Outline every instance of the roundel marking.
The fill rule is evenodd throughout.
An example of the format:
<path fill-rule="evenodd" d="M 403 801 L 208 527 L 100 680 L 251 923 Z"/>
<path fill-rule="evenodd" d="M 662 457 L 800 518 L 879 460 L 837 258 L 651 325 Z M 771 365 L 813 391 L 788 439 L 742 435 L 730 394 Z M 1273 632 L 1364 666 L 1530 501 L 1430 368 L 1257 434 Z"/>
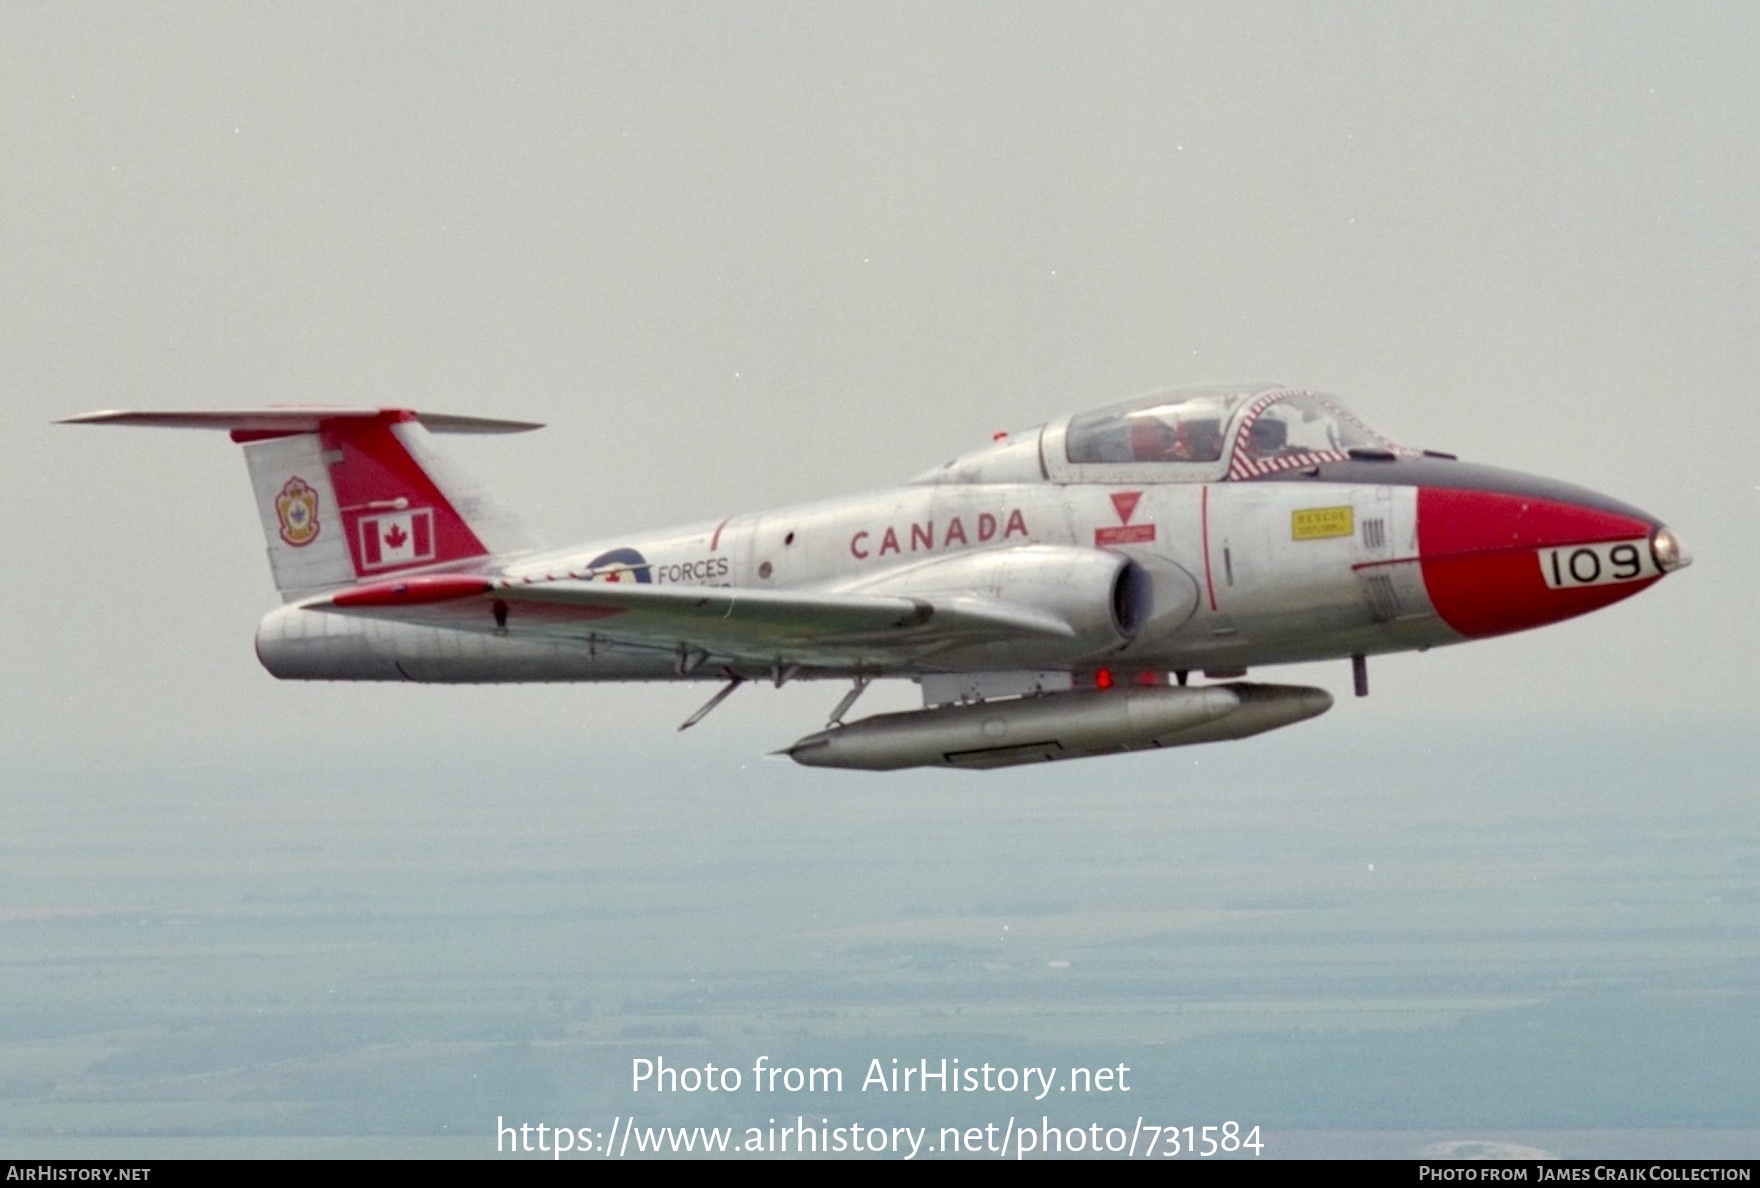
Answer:
<path fill-rule="evenodd" d="M 645 557 L 637 550 L 630 548 L 620 548 L 607 551 L 592 559 L 587 565 L 588 575 L 586 580 L 612 583 L 632 581 L 638 584 L 650 584 L 652 580 L 651 568 Z"/>

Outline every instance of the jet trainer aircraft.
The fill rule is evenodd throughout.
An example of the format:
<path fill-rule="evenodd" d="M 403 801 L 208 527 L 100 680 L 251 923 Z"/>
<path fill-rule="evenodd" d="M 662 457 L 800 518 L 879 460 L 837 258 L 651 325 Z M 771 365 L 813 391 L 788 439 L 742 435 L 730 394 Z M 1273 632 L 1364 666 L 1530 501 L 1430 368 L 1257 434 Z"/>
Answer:
<path fill-rule="evenodd" d="M 1367 693 L 1366 656 L 1464 642 L 1571 618 L 1633 595 L 1691 560 L 1676 535 L 1651 515 L 1582 488 L 1403 447 L 1373 431 L 1327 395 L 1272 385 L 1235 385 L 1161 392 L 1005 436 L 893 490 L 555 551 L 540 550 L 513 517 L 432 450 L 430 433 L 515 433 L 540 425 L 384 408 L 311 407 L 193 412 L 98 412 L 69 419 L 75 423 L 225 429 L 243 446 L 283 606 L 264 617 L 255 639 L 260 662 L 278 678 L 441 682 L 719 680 L 725 685 L 680 728 L 693 726 L 744 682 L 835 679 L 851 683 L 823 729 L 785 748 L 802 765 L 880 770 L 919 766 L 989 768 L 1245 737 L 1319 715 L 1333 702 L 1323 689 L 1239 681 L 1251 667 L 1350 658 L 1358 696 Z M 843 722 L 869 681 L 905 677 L 920 683 L 925 708 Z"/>

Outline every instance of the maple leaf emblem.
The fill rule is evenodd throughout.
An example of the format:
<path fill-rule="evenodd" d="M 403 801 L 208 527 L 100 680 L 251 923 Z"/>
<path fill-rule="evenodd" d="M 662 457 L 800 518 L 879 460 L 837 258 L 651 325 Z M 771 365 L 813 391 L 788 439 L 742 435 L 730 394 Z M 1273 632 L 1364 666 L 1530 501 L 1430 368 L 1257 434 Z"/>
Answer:
<path fill-rule="evenodd" d="M 393 525 L 389 531 L 384 534 L 385 541 L 392 549 L 400 549 L 408 539 L 408 534 L 400 523 Z"/>

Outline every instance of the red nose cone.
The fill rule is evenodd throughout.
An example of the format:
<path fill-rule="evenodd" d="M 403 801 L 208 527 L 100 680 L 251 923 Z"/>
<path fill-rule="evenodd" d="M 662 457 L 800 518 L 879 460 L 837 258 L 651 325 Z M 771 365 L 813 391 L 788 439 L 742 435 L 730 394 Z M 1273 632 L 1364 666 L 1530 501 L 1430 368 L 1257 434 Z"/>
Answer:
<path fill-rule="evenodd" d="M 1435 610 L 1454 629 L 1469 637 L 1490 636 L 1534 627 L 1580 615 L 1624 599 L 1654 583 L 1665 572 L 1652 545 L 1653 534 L 1667 531 L 1638 511 L 1617 505 L 1597 506 L 1515 492 L 1424 487 L 1418 493 L 1418 541 L 1424 579 Z"/>

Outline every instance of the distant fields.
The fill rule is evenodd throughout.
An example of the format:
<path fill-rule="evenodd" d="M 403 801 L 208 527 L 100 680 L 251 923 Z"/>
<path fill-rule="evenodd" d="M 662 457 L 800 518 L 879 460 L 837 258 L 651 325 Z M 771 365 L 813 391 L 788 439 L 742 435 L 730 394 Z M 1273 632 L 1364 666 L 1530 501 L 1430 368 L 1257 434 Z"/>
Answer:
<path fill-rule="evenodd" d="M 1012 776 L 845 777 L 682 748 L 580 764 L 572 754 L 295 766 L 268 755 L 139 768 L 110 758 L 9 770 L 0 858 L 0 1133 L 10 1154 L 494 1154 L 495 1118 L 603 1128 L 615 1117 L 744 1127 L 796 1114 L 931 1127 L 1050 1115 L 1057 1122 L 1258 1123 L 1271 1153 L 1416 1153 L 1415 1143 L 1511 1134 L 1573 1154 L 1614 1154 L 1619 1143 L 1719 1142 L 1752 1155 L 1760 1114 L 1760 827 L 1744 745 L 1713 734 L 1672 757 L 1592 734 L 1490 757 L 1444 740 L 1362 762 L 1362 742 L 1335 730 L 1235 747 L 1069 765 Z M 856 1087 L 874 1057 L 1016 1066 L 1130 1066 L 1129 1095 L 879 1094 Z M 844 1093 L 632 1093 L 630 1060 L 658 1056 L 676 1065 L 839 1067 Z"/>

